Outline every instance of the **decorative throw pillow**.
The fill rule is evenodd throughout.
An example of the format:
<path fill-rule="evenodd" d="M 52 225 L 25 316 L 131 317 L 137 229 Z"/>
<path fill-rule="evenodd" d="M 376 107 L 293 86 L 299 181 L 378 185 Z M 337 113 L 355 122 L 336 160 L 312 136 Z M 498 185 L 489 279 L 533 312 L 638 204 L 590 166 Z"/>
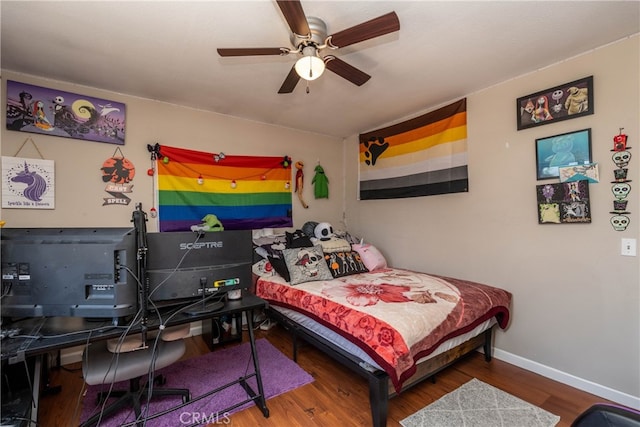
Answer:
<path fill-rule="evenodd" d="M 321 245 L 325 253 L 334 252 L 350 252 L 352 248 L 350 243 L 344 239 L 333 237 L 328 240 L 319 240 L 317 243 Z"/>
<path fill-rule="evenodd" d="M 269 262 L 274 270 L 282 277 L 288 282 L 290 282 L 290 274 L 285 262 L 283 258 L 279 258 L 270 256 L 268 258 Z"/>
<path fill-rule="evenodd" d="M 386 260 L 377 248 L 372 245 L 368 244 L 360 243 L 362 244 L 353 244 L 352 247 L 360 256 L 364 264 L 369 271 L 374 271 L 380 269 L 386 268 L 387 264 Z"/>
<path fill-rule="evenodd" d="M 312 247 L 313 244 L 308 236 L 301 230 L 296 230 L 294 233 L 286 232 L 285 231 L 286 237 L 287 248 L 293 248 Z"/>
<path fill-rule="evenodd" d="M 266 258 L 269 256 L 278 257 L 282 257 L 282 252 L 286 247 L 285 242 L 275 242 L 271 244 L 266 244 L 262 245 L 255 249 L 256 252 L 264 258 Z"/>
<path fill-rule="evenodd" d="M 335 252 L 325 253 L 325 259 L 331 273 L 334 278 L 346 276 L 354 274 L 367 272 L 369 271 L 366 267 L 358 253 L 354 251 L 347 251 L 345 252 Z"/>
<path fill-rule="evenodd" d="M 327 280 L 334 279 L 326 264 L 321 246 L 317 245 L 312 247 L 285 249 L 283 252 L 285 262 L 290 275 L 290 281 L 291 285 L 312 281 Z"/>

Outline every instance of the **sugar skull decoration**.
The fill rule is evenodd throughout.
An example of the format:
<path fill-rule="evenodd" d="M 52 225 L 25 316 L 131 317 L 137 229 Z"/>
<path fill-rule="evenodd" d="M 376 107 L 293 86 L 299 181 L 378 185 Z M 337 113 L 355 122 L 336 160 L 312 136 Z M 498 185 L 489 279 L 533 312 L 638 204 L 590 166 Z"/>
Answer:
<path fill-rule="evenodd" d="M 615 231 L 625 231 L 626 229 L 630 223 L 630 219 L 628 216 L 624 215 L 617 215 L 612 217 L 610 221 Z"/>
<path fill-rule="evenodd" d="M 623 200 L 627 198 L 631 190 L 631 188 L 630 184 L 626 183 L 615 183 L 612 187 L 612 192 L 616 200 Z"/>
<path fill-rule="evenodd" d="M 626 150 L 622 151 L 619 151 L 614 153 L 612 157 L 612 159 L 615 164 L 618 168 L 622 168 L 627 167 L 631 158 L 632 157 L 630 152 Z"/>
<path fill-rule="evenodd" d="M 614 171 L 614 181 L 611 181 L 612 185 L 611 190 L 614 196 L 613 209 L 610 213 L 614 215 L 610 220 L 612 227 L 617 231 L 622 231 L 626 230 L 630 223 L 629 212 L 627 211 L 628 197 L 631 190 L 630 180 L 627 179 L 628 173 L 628 166 L 632 157 L 629 149 L 631 148 L 627 143 L 628 139 L 627 135 L 622 133 L 623 128 L 620 128 L 620 133 L 613 138 L 613 150 L 612 160 L 617 167 Z"/>

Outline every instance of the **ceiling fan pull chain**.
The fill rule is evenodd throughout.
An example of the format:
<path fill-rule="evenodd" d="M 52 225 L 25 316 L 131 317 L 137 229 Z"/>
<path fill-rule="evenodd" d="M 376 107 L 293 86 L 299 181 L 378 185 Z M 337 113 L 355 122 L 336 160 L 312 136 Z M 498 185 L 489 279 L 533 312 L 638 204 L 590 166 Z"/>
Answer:
<path fill-rule="evenodd" d="M 309 80 L 307 80 L 306 83 L 306 93 L 308 94 L 310 93 L 309 84 Z"/>

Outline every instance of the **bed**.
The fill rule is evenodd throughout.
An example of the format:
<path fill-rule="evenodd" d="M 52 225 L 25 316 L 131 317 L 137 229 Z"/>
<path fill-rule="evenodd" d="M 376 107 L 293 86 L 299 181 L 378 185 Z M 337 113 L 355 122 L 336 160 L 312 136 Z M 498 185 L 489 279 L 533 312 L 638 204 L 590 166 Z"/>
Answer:
<path fill-rule="evenodd" d="M 510 315 L 511 294 L 502 289 L 475 282 L 382 266 L 374 268 L 358 268 L 357 263 L 363 264 L 360 256 L 353 250 L 352 260 L 325 252 L 323 261 L 309 266 L 310 260 L 303 261 L 300 253 L 310 248 L 284 250 L 296 253 L 286 264 L 290 271 L 290 278 L 277 274 L 264 274 L 256 281 L 256 294 L 268 302 L 268 314 L 292 333 L 295 360 L 299 338 L 311 344 L 368 380 L 371 412 L 374 427 L 386 427 L 388 400 L 415 384 L 434 375 L 464 355 L 483 347 L 486 360 L 491 360 L 492 331 L 495 327 L 506 328 Z M 345 274 L 327 275 L 320 272 L 323 262 L 329 269 L 336 267 Z M 301 282 L 292 271 L 301 268 L 306 275 Z"/>

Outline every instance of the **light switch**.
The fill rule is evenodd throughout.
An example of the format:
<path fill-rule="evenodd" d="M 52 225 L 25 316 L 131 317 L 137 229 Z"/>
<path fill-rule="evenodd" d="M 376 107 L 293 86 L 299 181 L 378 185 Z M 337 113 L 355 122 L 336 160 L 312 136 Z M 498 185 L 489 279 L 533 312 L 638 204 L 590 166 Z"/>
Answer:
<path fill-rule="evenodd" d="M 621 241 L 621 255 L 626 256 L 636 256 L 637 254 L 637 240 L 633 238 L 622 238 Z"/>

